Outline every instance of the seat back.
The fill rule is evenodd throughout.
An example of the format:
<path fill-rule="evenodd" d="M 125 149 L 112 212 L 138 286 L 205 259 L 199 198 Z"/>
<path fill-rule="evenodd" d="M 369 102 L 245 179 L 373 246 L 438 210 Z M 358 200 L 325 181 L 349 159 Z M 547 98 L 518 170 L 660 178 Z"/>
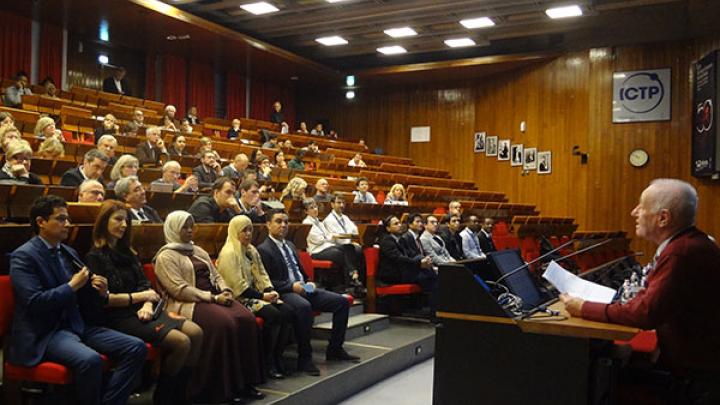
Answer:
<path fill-rule="evenodd" d="M 300 259 L 301 265 L 303 269 L 311 281 L 314 279 L 314 268 L 312 262 L 312 257 L 308 252 L 304 251 L 298 251 L 298 255 Z"/>
<path fill-rule="evenodd" d="M 143 265 L 143 271 L 145 276 L 150 282 L 153 289 L 157 291 L 157 279 L 154 270 L 154 266 L 152 263 L 148 263 Z"/>
<path fill-rule="evenodd" d="M 9 331 L 9 330 L 14 309 L 14 296 L 10 279 L 10 276 L 4 275 L 0 277 L 0 337 L 4 337 Z"/>
<path fill-rule="evenodd" d="M 379 259 L 379 249 L 375 247 L 367 247 L 364 249 L 364 253 L 366 264 L 366 273 L 368 277 L 372 276 L 372 278 L 376 276 Z"/>

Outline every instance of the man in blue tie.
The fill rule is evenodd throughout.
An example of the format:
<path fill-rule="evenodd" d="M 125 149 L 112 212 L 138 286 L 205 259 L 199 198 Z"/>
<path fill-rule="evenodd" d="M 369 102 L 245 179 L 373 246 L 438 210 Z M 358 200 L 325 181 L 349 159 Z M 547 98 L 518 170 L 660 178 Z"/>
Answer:
<path fill-rule="evenodd" d="M 141 371 L 147 351 L 144 341 L 116 331 L 93 325 L 98 311 L 108 303 L 107 279 L 91 273 L 82 264 L 75 250 L 61 242 L 68 237 L 70 225 L 66 202 L 61 197 L 51 195 L 36 199 L 30 210 L 31 225 L 36 236 L 11 253 L 10 275 L 15 295 L 15 307 L 6 360 L 14 364 L 31 367 L 45 361 L 56 362 L 69 368 L 75 376 L 78 404 L 123 404 L 127 401 L 137 374 Z M 103 363 L 99 353 L 107 355 L 115 366 L 103 380 Z"/>
<path fill-rule="evenodd" d="M 360 358 L 346 352 L 343 347 L 349 314 L 349 302 L 344 296 L 317 288 L 314 283 L 308 282 L 293 243 L 285 239 L 288 229 L 288 216 L 283 210 L 271 210 L 267 215 L 268 237 L 257 247 L 265 268 L 276 291 L 280 293 L 284 305 L 290 306 L 295 314 L 295 334 L 298 347 L 298 369 L 316 377 L 321 373 L 312 361 L 311 332 L 313 321 L 313 311 L 333 312 L 332 331 L 326 353 L 326 360 L 340 360 L 358 362 Z"/>

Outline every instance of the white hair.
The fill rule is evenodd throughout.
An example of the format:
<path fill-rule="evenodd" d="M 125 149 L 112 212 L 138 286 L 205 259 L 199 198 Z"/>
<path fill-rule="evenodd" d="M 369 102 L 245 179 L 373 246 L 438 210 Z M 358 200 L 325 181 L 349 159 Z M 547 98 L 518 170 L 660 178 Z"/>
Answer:
<path fill-rule="evenodd" d="M 107 134 L 103 135 L 98 139 L 98 145 L 100 144 L 106 140 L 111 140 L 116 146 L 118 143 L 118 142 L 116 138 L 113 135 Z"/>
<path fill-rule="evenodd" d="M 116 183 L 114 189 L 115 195 L 119 200 L 124 201 L 125 196 L 130 192 L 131 185 L 135 182 L 139 182 L 138 176 L 129 176 L 119 179 Z"/>
<path fill-rule="evenodd" d="M 162 171 L 163 173 L 169 170 L 173 167 L 181 168 L 181 166 L 179 162 L 172 160 L 168 160 L 162 167 Z"/>
<path fill-rule="evenodd" d="M 653 189 L 651 209 L 653 213 L 657 213 L 666 208 L 672 214 L 674 225 L 680 228 L 694 225 L 698 202 L 697 192 L 693 186 L 687 182 L 677 179 L 662 178 L 653 180 L 650 184 Z"/>

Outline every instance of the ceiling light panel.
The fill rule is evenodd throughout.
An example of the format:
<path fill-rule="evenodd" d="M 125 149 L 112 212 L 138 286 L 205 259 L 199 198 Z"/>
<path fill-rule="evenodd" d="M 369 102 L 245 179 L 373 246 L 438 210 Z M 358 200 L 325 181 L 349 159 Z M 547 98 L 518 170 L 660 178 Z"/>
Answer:
<path fill-rule="evenodd" d="M 397 38 L 413 36 L 417 35 L 416 31 L 409 27 L 401 27 L 397 28 L 393 28 L 384 30 L 384 33 L 394 38 Z"/>
<path fill-rule="evenodd" d="M 394 45 L 396 46 L 389 46 L 377 48 L 377 51 L 383 54 L 388 55 L 392 55 L 406 53 L 407 51 L 406 49 L 401 46 L 400 46 Z"/>
<path fill-rule="evenodd" d="M 330 36 L 326 37 L 323 37 L 315 39 L 315 41 L 322 44 L 322 45 L 329 46 L 335 46 L 348 44 L 348 41 L 343 38 L 339 36 Z"/>
<path fill-rule="evenodd" d="M 494 21 L 488 17 L 478 17 L 480 18 L 465 19 L 460 21 L 460 24 L 469 29 L 482 28 L 496 25 Z"/>
<path fill-rule="evenodd" d="M 581 8 L 577 5 L 572 5 L 570 6 L 551 8 L 546 10 L 546 14 L 551 18 L 555 19 L 573 17 L 581 16 L 583 13 Z"/>
<path fill-rule="evenodd" d="M 265 2 L 257 2 L 255 3 L 251 3 L 240 6 L 242 9 L 255 15 L 259 15 L 266 14 L 279 11 L 279 9 L 273 5 L 269 3 Z"/>

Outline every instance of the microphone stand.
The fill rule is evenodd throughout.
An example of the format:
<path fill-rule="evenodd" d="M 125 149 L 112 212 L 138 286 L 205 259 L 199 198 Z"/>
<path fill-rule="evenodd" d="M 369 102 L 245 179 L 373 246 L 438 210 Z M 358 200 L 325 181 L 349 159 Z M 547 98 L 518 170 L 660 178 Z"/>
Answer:
<path fill-rule="evenodd" d="M 644 252 L 633 252 L 631 254 L 614 259 L 608 262 L 595 267 L 579 275 L 579 276 L 583 278 L 596 272 L 604 269 L 608 267 L 621 262 L 629 258 L 644 255 Z"/>

